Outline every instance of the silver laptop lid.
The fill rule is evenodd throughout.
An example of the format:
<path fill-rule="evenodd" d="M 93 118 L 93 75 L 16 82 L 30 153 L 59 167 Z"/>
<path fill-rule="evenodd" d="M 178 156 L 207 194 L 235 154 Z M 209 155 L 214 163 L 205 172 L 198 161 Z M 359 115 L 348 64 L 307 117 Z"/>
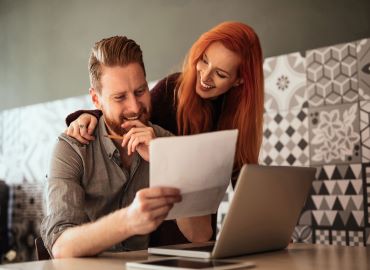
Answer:
<path fill-rule="evenodd" d="M 264 251 L 268 251 L 285 248 L 287 246 L 304 204 L 315 176 L 316 169 L 303 167 L 268 166 L 252 165 L 244 165 L 240 173 L 235 190 L 234 196 L 231 203 L 212 253 L 212 258 L 220 258 Z"/>

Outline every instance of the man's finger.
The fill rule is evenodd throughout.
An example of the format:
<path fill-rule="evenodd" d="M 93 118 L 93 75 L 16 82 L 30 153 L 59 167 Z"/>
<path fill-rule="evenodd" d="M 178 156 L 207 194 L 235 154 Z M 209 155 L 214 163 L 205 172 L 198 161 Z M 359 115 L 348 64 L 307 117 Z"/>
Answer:
<path fill-rule="evenodd" d="M 148 145 L 149 145 L 149 141 L 155 138 L 151 129 L 152 128 L 135 128 L 135 130 L 131 131 L 130 129 L 130 132 L 125 134 L 121 146 L 124 147 L 125 147 L 127 143 L 131 140 L 136 138 L 137 137 L 141 137 L 145 139 L 144 141 L 140 141 Z"/>
<path fill-rule="evenodd" d="M 140 121 L 138 120 L 126 120 L 121 126 L 122 128 L 127 129 L 134 127 L 148 127 Z"/>
<path fill-rule="evenodd" d="M 158 218 L 163 216 L 167 216 L 169 212 L 173 207 L 173 204 L 167 204 L 167 205 L 160 207 L 152 211 L 151 210 L 151 215 L 152 219 L 158 219 Z"/>
<path fill-rule="evenodd" d="M 158 208 L 160 208 L 167 205 L 172 205 L 176 203 L 181 202 L 182 198 L 181 195 L 178 195 L 174 196 L 167 196 L 148 200 L 148 209 L 150 210 L 154 210 Z"/>
<path fill-rule="evenodd" d="M 173 196 L 180 195 L 180 191 L 178 188 L 166 187 L 153 187 L 149 188 L 141 189 L 137 194 L 146 198 L 155 198 L 165 196 Z"/>

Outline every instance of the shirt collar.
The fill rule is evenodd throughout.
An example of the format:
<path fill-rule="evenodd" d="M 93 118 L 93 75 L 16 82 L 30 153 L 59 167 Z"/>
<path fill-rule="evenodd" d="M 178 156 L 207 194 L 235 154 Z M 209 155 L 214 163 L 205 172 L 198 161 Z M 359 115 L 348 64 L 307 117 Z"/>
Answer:
<path fill-rule="evenodd" d="M 110 138 L 105 136 L 109 134 L 108 133 L 105 123 L 104 118 L 104 116 L 102 116 L 101 118 L 100 116 L 99 123 L 98 133 L 97 135 L 105 150 L 108 155 L 109 158 L 111 159 L 116 155 L 120 152 L 119 151 L 116 146 Z"/>

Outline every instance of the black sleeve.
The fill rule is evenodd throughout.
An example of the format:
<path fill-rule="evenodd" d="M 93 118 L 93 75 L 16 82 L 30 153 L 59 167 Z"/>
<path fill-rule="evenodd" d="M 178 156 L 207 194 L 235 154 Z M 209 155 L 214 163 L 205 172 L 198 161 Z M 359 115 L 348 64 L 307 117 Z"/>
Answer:
<path fill-rule="evenodd" d="M 151 91 L 151 99 L 152 107 L 151 122 L 158 125 L 174 134 L 177 134 L 176 112 L 175 97 L 175 92 L 177 81 L 181 73 L 175 73 L 161 80 L 155 85 Z"/>
<path fill-rule="evenodd" d="M 98 119 L 102 116 L 102 112 L 99 110 L 78 110 L 68 115 L 65 120 L 67 126 L 68 126 L 81 115 L 84 113 L 86 113 L 90 114 Z"/>

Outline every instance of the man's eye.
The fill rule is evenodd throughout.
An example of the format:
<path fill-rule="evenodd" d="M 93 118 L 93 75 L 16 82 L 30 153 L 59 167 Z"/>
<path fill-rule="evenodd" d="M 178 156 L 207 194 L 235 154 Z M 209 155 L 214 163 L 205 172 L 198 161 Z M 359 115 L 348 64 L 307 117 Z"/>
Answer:
<path fill-rule="evenodd" d="M 137 96 L 140 96 L 144 94 L 145 92 L 144 88 L 143 90 L 139 90 L 135 92 L 136 97 Z"/>
<path fill-rule="evenodd" d="M 117 96 L 116 95 L 115 100 L 120 101 L 126 98 L 124 97 L 126 96 Z"/>

